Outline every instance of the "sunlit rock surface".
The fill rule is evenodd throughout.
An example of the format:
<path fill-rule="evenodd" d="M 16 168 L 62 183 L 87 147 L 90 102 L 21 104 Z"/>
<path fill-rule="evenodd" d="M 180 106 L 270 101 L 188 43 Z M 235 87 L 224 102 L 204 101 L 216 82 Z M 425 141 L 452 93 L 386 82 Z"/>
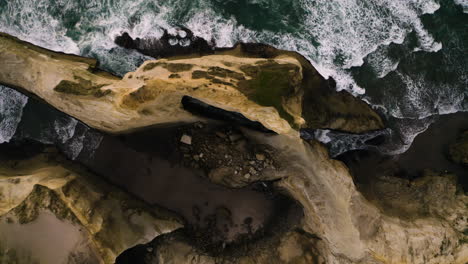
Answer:
<path fill-rule="evenodd" d="M 292 52 L 283 52 L 268 46 L 239 45 L 229 50 L 221 50 L 212 55 L 147 61 L 134 72 L 127 73 L 122 79 L 96 69 L 96 60 L 49 51 L 19 40 L 6 34 L 0 34 L 0 59 L 4 62 L 0 66 L 0 83 L 37 96 L 55 107 L 95 128 L 108 132 L 119 133 L 159 124 L 178 122 L 189 122 L 199 119 L 183 109 L 180 101 L 185 94 L 216 107 L 239 113 L 251 120 L 260 122 L 267 128 L 281 134 L 298 135 L 296 129 L 303 127 L 327 128 L 357 132 L 362 132 L 384 128 L 381 118 L 364 103 L 344 92 L 338 93 L 334 91 L 334 83 L 322 78 L 312 66 L 299 54 Z M 304 99 L 308 102 L 307 107 L 303 103 Z"/>
<path fill-rule="evenodd" d="M 68 169 L 63 164 L 67 163 L 63 159 L 57 158 L 55 154 L 37 156 L 33 159 L 22 161 L 1 161 L 0 169 L 0 263 L 114 263 L 115 258 L 124 250 L 141 243 L 147 243 L 159 235 L 173 231 L 181 226 L 180 222 L 173 216 L 165 211 L 148 206 L 82 170 Z"/>
<path fill-rule="evenodd" d="M 330 159 L 325 148 L 317 142 L 307 142 L 282 135 L 271 135 L 255 132 L 247 132 L 243 135 L 249 140 L 273 149 L 281 155 L 281 159 L 292 161 L 288 166 L 277 167 L 282 176 L 274 182 L 275 189 L 296 200 L 302 206 L 303 214 L 299 221 L 282 228 L 274 228 L 275 234 L 217 256 L 202 250 L 185 237 L 170 234 L 147 245 L 149 251 L 145 254 L 146 263 L 207 263 L 379 263 L 464 263 L 468 260 L 467 227 L 467 210 L 468 198 L 457 186 L 455 177 L 448 175 L 441 175 L 430 172 L 415 182 L 393 177 L 383 177 L 370 187 L 374 192 L 374 199 L 364 196 L 358 191 L 346 166 L 342 162 Z M 233 180 L 223 180 L 223 184 L 237 186 L 236 178 L 243 178 L 234 174 L 230 174 Z"/>
<path fill-rule="evenodd" d="M 98 184 L 51 161 L 42 161 L 41 165 L 6 164 L 2 177 L 1 224 L 14 230 L 20 225 L 34 229 L 42 225 L 57 225 L 73 238 L 62 246 L 65 250 L 83 245 L 71 258 L 92 262 L 112 263 L 119 253 L 138 244 L 144 244 L 157 237 L 146 250 L 145 263 L 398 263 L 466 263 L 468 259 L 467 228 L 467 196 L 457 188 L 454 177 L 431 172 L 416 181 L 409 181 L 383 176 L 371 186 L 373 196 L 365 196 L 359 192 L 347 167 L 342 162 L 330 159 L 327 150 L 315 141 L 304 141 L 298 137 L 298 128 L 324 128 L 359 133 L 384 128 L 379 116 L 364 103 L 344 92 L 335 93 L 333 80 L 324 80 L 305 59 L 296 53 L 282 52 L 267 46 L 242 44 L 233 49 L 217 51 L 208 56 L 165 59 L 145 62 L 136 72 L 128 73 L 121 79 L 96 70 L 94 60 L 51 52 L 19 41 L 6 35 L 0 35 L 0 57 L 5 63 L 0 66 L 0 82 L 36 95 L 55 107 L 102 131 L 120 133 L 155 125 L 195 121 L 201 118 L 185 110 L 181 103 L 183 96 L 189 96 L 217 108 L 242 114 L 247 119 L 260 122 L 264 127 L 277 133 L 262 133 L 244 129 L 239 133 L 234 130 L 215 135 L 223 140 L 206 141 L 212 131 L 178 135 L 179 144 L 190 145 L 184 153 L 210 171 L 206 176 L 213 182 L 234 188 L 269 180 L 276 190 L 300 203 L 303 214 L 298 214 L 299 220 L 276 230 L 271 236 L 251 241 L 249 250 L 242 250 L 242 243 L 231 255 L 211 254 L 189 239 L 172 231 L 181 225 L 174 219 L 152 214 L 157 212 L 102 183 Z M 239 164 L 257 164 L 253 171 L 232 171 L 228 164 L 218 163 L 222 154 L 238 158 Z M 246 141 L 245 145 L 258 147 L 240 154 L 230 148 L 236 134 Z M 43 262 L 52 259 L 51 252 L 39 250 L 42 254 L 29 254 Z M 2 245 L 3 257 L 18 258 L 18 252 Z M 2 234 L 16 248 L 20 248 L 12 234 Z M 37 243 L 32 242 L 24 245 L 31 253 Z M 53 256 L 64 260 L 71 255 L 62 253 Z M 226 150 L 218 153 L 216 148 Z"/>

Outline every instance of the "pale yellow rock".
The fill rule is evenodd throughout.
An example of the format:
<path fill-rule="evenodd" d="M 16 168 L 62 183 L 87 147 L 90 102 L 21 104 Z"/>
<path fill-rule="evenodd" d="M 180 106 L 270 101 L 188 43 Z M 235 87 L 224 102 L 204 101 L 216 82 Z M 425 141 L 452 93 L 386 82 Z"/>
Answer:
<path fill-rule="evenodd" d="M 196 58 L 169 60 L 164 59 L 146 62 L 134 72 L 127 73 L 122 79 L 98 71 L 94 68 L 96 62 L 90 59 L 56 53 L 34 46 L 0 32 L 0 83 L 34 94 L 59 110 L 72 116 L 97 129 L 113 133 L 125 132 L 154 125 L 179 122 L 191 122 L 199 119 L 182 108 L 181 99 L 185 94 L 211 105 L 230 111 L 239 112 L 249 119 L 260 122 L 267 128 L 281 134 L 299 135 L 290 125 L 301 126 L 304 122 L 301 116 L 301 92 L 299 87 L 302 77 L 301 64 L 294 57 L 280 56 L 274 59 L 244 58 L 227 55 L 213 55 Z M 288 81 L 280 85 L 290 86 L 291 91 L 276 91 L 280 93 L 288 93 L 288 97 L 280 98 L 272 97 L 272 102 L 264 102 L 270 92 L 257 90 L 250 88 L 261 83 L 263 79 L 255 80 L 256 67 L 269 67 L 277 72 L 274 76 L 288 76 Z M 268 94 L 260 98 L 262 103 L 255 103 L 255 92 L 262 92 Z M 290 117 L 290 123 L 279 115 Z"/>
<path fill-rule="evenodd" d="M 170 232 L 182 226 L 176 218 L 158 209 L 148 206 L 89 174 L 68 169 L 44 156 L 39 156 L 34 159 L 20 162 L 1 162 L 0 171 L 0 260 L 17 261 L 21 262 L 29 259 L 41 264 L 66 263 L 76 263 L 88 259 L 94 263 L 114 263 L 116 257 L 125 250 L 138 244 L 147 243 L 159 235 Z M 65 252 L 52 250 L 54 245 L 61 246 L 62 241 Z M 40 236 L 50 237 L 46 243 Z M 61 262 L 64 258 L 67 262 Z"/>

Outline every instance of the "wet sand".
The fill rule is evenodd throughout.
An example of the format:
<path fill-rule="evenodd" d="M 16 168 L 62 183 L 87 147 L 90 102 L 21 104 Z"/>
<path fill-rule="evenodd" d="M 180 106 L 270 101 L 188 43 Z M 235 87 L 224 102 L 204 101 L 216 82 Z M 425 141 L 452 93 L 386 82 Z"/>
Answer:
<path fill-rule="evenodd" d="M 53 214 L 47 211 L 43 211 L 35 221 L 23 225 L 7 219 L 15 217 L 6 215 L 0 219 L 0 250 L 10 251 L 15 253 L 4 254 L 12 256 L 9 260 L 15 263 L 30 263 L 47 264 L 78 263 L 83 260 L 89 263 L 97 263 L 99 262 L 95 254 L 89 247 L 90 243 L 88 234 L 79 227 L 67 221 L 60 220 Z"/>

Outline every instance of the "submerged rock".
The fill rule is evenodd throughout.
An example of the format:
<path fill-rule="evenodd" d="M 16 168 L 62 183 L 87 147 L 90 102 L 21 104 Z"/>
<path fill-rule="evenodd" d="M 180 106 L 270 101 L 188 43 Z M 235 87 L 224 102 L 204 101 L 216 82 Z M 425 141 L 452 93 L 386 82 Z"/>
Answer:
<path fill-rule="evenodd" d="M 0 262 L 5 263 L 114 263 L 116 257 L 123 251 L 138 244 L 147 243 L 159 235 L 173 231 L 181 226 L 180 221 L 166 211 L 149 206 L 97 178 L 81 169 L 65 167 L 66 162 L 53 154 L 49 154 L 22 161 L 0 161 Z"/>

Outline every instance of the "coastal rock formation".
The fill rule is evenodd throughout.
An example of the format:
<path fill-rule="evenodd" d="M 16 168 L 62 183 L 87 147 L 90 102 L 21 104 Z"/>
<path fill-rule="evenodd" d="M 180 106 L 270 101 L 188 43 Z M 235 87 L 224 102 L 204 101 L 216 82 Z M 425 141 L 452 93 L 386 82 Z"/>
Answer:
<path fill-rule="evenodd" d="M 280 167 L 275 171 L 284 174 L 273 182 L 275 189 L 299 202 L 303 211 L 299 220 L 281 227 L 273 226 L 273 235 L 217 256 L 203 250 L 195 243 L 186 237 L 175 234 L 170 234 L 144 246 L 150 248 L 149 253 L 144 253 L 147 263 L 198 263 L 331 263 L 421 263 L 465 263 L 468 259 L 467 228 L 468 220 L 466 216 L 468 197 L 457 189 L 455 178 L 449 175 L 440 175 L 428 172 L 426 176 L 413 182 L 393 177 L 382 177 L 378 184 L 372 187 L 375 191 L 375 199 L 369 200 L 358 191 L 348 170 L 342 162 L 330 159 L 325 148 L 317 142 L 307 142 L 281 135 L 266 135 L 258 132 L 245 131 L 244 136 L 250 142 L 255 142 L 280 153 L 282 160 L 290 161 L 286 167 Z M 231 173 L 229 179 L 224 178 L 221 184 L 238 186 L 237 175 Z"/>
<path fill-rule="evenodd" d="M 181 108 L 181 98 L 188 95 L 214 107 L 241 114 L 249 120 L 260 122 L 264 127 L 280 134 L 288 134 L 298 136 L 296 129 L 303 127 L 322 127 L 355 132 L 361 132 L 383 128 L 382 120 L 367 105 L 348 94 L 333 96 L 331 101 L 321 95 L 332 94 L 331 81 L 324 80 L 302 56 L 292 52 L 281 52 L 271 47 L 242 44 L 232 49 L 219 51 L 212 55 L 195 58 L 191 57 L 147 61 L 133 73 L 128 73 L 121 79 L 96 69 L 96 60 L 57 53 L 37 47 L 5 34 L 0 34 L 0 59 L 4 62 L 0 67 L 0 83 L 37 96 L 53 106 L 93 127 L 107 132 L 116 133 L 126 132 L 154 125 L 178 122 L 190 122 L 200 119 Z M 345 119 L 342 107 L 346 105 L 350 107 Z M 309 108 L 302 102 L 312 100 L 314 107 Z M 99 116 L 95 113 L 106 113 Z"/>
<path fill-rule="evenodd" d="M 439 213 L 433 210 L 427 210 L 423 217 L 407 219 L 400 216 L 393 216 L 381 211 L 371 203 L 366 200 L 356 189 L 348 170 L 344 164 L 338 161 L 329 159 L 327 151 L 317 143 L 287 142 L 281 151 L 286 154 L 289 149 L 294 149 L 295 162 L 291 166 L 290 170 L 294 172 L 292 177 L 288 177 L 278 182 L 279 186 L 286 189 L 293 198 L 301 203 L 304 208 L 304 217 L 302 229 L 308 233 L 316 235 L 327 242 L 327 248 L 323 251 L 329 263 L 465 263 L 468 259 L 468 245 L 464 242 L 466 238 L 464 231 L 467 225 L 466 211 L 467 197 L 464 193 L 455 192 L 453 180 L 446 185 L 450 192 L 438 183 L 423 180 L 420 188 L 428 190 L 424 206 L 430 206 L 432 200 L 437 200 L 442 192 L 449 197 L 442 202 L 445 206 L 439 210 L 447 210 L 451 213 Z M 408 197 L 408 204 L 419 193 L 414 193 Z M 392 199 L 400 199 L 404 201 L 403 197 L 392 196 Z M 274 143 L 277 147 L 282 145 Z"/>
<path fill-rule="evenodd" d="M 163 35 L 159 38 L 139 38 L 133 39 L 126 31 L 121 35 L 116 37 L 115 42 L 118 45 L 127 49 L 135 49 L 148 56 L 158 58 L 184 55 L 191 54 L 206 55 L 214 53 L 214 43 L 210 43 L 202 38 L 195 36 L 192 31 L 184 27 L 180 27 L 171 31 L 173 32 L 164 31 Z"/>
<path fill-rule="evenodd" d="M 67 162 L 54 154 L 43 154 L 28 160 L 19 161 L 13 160 L 3 160 L 0 165 L 0 231 L 0 263 L 114 263 L 116 257 L 123 251 L 138 244 L 147 243 L 159 235 L 173 231 L 182 226 L 178 219 L 165 211 L 148 206 L 81 169 L 71 169 L 64 166 Z"/>
<path fill-rule="evenodd" d="M 282 210 L 283 225 L 272 225 L 273 234 L 247 241 L 236 246 L 220 240 L 220 249 L 230 248 L 233 254 L 208 252 L 196 239 L 172 232 L 180 226 L 179 222 L 109 186 L 65 167 L 66 162 L 54 163 L 49 160 L 33 163 L 6 165 L 0 183 L 2 188 L 1 225 L 15 225 L 32 223 L 61 225 L 79 241 L 67 248 L 83 245 L 69 262 L 94 261 L 112 263 L 117 254 L 137 244 L 144 244 L 157 237 L 147 248 L 147 263 L 341 263 L 376 263 L 454 263 L 463 264 L 468 261 L 467 226 L 467 196 L 458 190 L 452 176 L 430 173 L 417 181 L 411 182 L 382 176 L 375 185 L 375 201 L 359 192 L 345 163 L 330 158 L 324 146 L 314 140 L 306 141 L 299 138 L 299 128 L 324 128 L 357 133 L 384 128 L 382 120 L 368 105 L 344 92 L 335 92 L 333 80 L 326 80 L 299 54 L 256 44 L 240 44 L 231 49 L 217 50 L 211 55 L 198 57 L 191 56 L 147 61 L 134 72 L 128 73 L 121 79 L 97 70 L 95 61 L 79 57 L 51 52 L 2 34 L 0 38 L 0 59 L 5 62 L 0 68 L 0 82 L 35 95 L 60 110 L 79 119 L 90 126 L 106 132 L 122 133 L 157 125 L 201 120 L 196 111 L 207 111 L 224 117 L 233 112 L 237 121 L 261 125 L 272 133 L 238 127 L 236 123 L 213 130 L 205 128 L 198 123 L 166 136 L 176 138 L 167 144 L 182 156 L 183 168 L 178 168 L 165 159 L 128 149 L 130 143 L 118 145 L 106 140 L 101 144 L 110 144 L 96 151 L 97 158 L 86 163 L 108 179 L 138 195 L 139 187 L 147 184 L 152 176 L 175 175 L 177 171 L 203 169 L 212 182 L 237 189 L 256 182 L 273 188 L 264 188 L 264 192 L 279 193 L 294 200 L 302 212 Z M 147 188 L 139 197 L 155 203 L 154 189 Z M 115 161 L 134 159 L 127 164 L 147 164 L 147 166 L 118 166 Z M 3 255 L 15 259 L 19 254 L 2 248 Z M 213 216 L 229 216 L 229 211 L 222 208 Z M 157 165 L 167 170 L 159 174 Z M 249 228 L 252 220 L 246 219 L 245 223 Z M 201 212 L 195 208 L 194 214 L 199 217 Z"/>
<path fill-rule="evenodd" d="M 464 165 L 468 165 L 468 131 L 464 131 L 459 137 L 456 143 L 455 143 L 451 145 L 449 150 L 451 158 L 454 162 Z"/>

